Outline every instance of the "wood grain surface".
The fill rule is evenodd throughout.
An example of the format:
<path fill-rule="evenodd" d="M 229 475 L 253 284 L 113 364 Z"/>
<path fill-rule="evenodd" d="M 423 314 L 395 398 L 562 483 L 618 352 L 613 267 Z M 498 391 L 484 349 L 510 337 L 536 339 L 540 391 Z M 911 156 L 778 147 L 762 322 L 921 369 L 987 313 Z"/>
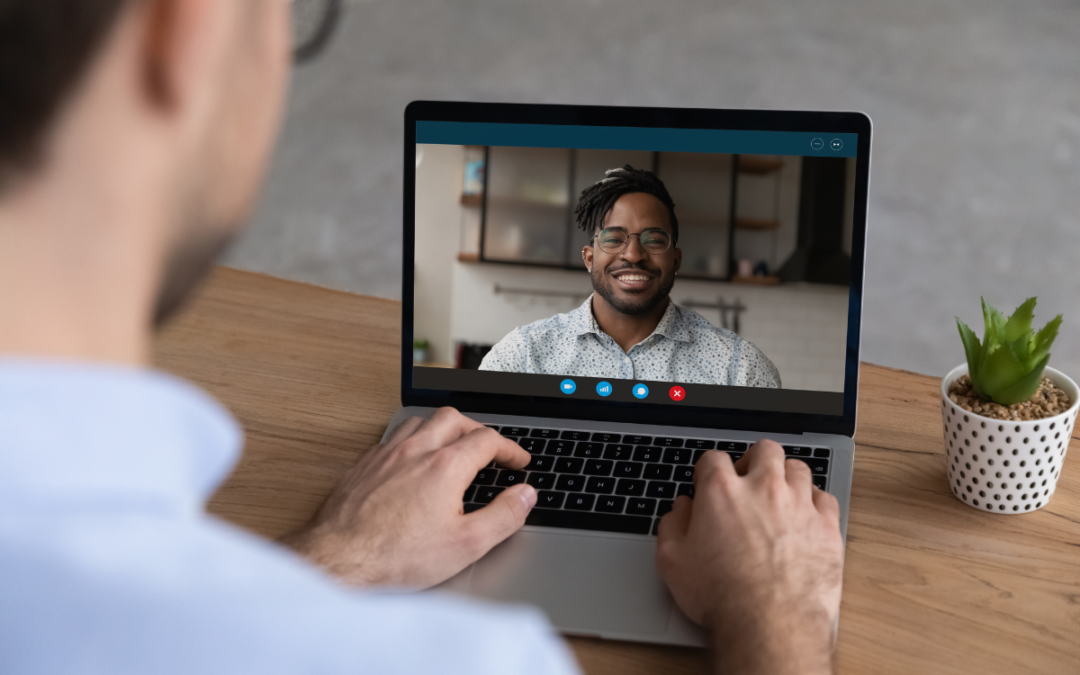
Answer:
<path fill-rule="evenodd" d="M 1067 460 L 1054 499 L 1041 511 L 1014 516 L 983 513 L 956 501 L 947 486 L 937 378 L 863 364 L 856 454 L 836 670 L 842 673 L 1080 673 L 1080 472 Z M 210 502 L 209 511 L 258 534 L 274 539 L 309 519 L 341 473 L 378 440 L 399 402 L 400 304 L 219 267 L 192 305 L 159 336 L 157 365 L 203 386 L 232 411 L 247 430 L 247 445 L 239 466 Z M 583 639 L 570 639 L 584 670 L 592 674 L 695 673 L 705 671 L 708 659 L 702 651 Z"/>

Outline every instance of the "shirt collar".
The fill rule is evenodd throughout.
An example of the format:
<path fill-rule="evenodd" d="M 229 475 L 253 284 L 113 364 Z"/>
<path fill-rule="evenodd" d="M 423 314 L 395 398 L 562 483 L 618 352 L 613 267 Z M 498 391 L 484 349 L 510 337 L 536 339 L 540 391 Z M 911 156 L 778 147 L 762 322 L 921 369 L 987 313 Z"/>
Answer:
<path fill-rule="evenodd" d="M 673 302 L 669 301 L 668 306 L 656 328 L 650 336 L 644 342 L 657 335 L 681 342 L 692 342 L 684 311 Z M 576 336 L 592 333 L 598 336 L 607 335 L 599 328 L 591 308 L 593 295 L 590 295 L 582 305 L 568 314 L 569 318 L 567 328 L 570 333 Z"/>
<path fill-rule="evenodd" d="M 242 447 L 242 432 L 233 418 L 216 402 L 194 386 L 168 375 L 151 371 L 103 365 L 0 359 L 0 512 L 14 508 L 61 510 L 67 508 L 131 508 L 133 504 L 154 511 L 201 510 L 203 503 L 231 471 Z"/>

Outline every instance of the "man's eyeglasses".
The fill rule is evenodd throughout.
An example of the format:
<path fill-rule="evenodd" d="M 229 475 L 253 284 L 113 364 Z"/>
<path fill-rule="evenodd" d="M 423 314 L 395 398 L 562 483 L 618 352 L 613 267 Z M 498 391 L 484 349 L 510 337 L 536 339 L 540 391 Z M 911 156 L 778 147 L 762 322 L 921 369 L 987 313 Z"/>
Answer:
<path fill-rule="evenodd" d="M 340 18 L 342 6 L 341 0 L 289 0 L 292 18 L 294 53 L 294 62 L 300 63 L 310 60 L 321 52 L 329 41 Z"/>
<path fill-rule="evenodd" d="M 665 253 L 672 247 L 672 236 L 663 229 L 655 228 L 650 228 L 638 233 L 628 233 L 624 228 L 618 227 L 602 229 L 591 241 L 596 241 L 598 246 L 605 252 L 611 254 L 619 254 L 627 248 L 631 237 L 637 236 L 641 246 L 649 255 L 660 255 Z"/>

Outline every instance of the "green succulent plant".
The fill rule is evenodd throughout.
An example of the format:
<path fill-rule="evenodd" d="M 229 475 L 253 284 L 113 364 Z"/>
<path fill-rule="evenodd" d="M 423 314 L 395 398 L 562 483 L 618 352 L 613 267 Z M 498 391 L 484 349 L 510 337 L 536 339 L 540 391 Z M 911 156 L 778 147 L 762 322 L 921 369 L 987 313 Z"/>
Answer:
<path fill-rule="evenodd" d="M 957 317 L 957 323 L 966 354 L 971 382 L 976 393 L 984 399 L 1006 406 L 1029 400 L 1039 388 L 1043 371 L 1049 360 L 1049 350 L 1058 332 L 1063 317 L 1059 314 L 1035 334 L 1031 326 L 1036 300 L 1033 296 L 1020 305 L 1008 319 L 999 311 L 982 299 L 982 304 L 985 332 L 981 343 L 971 329 Z"/>

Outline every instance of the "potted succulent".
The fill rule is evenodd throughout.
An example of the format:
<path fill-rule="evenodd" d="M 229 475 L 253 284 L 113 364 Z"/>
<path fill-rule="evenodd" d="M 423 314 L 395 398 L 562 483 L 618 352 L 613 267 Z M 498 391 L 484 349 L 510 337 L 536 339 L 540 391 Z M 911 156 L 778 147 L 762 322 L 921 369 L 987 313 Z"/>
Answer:
<path fill-rule="evenodd" d="M 425 363 L 427 360 L 428 352 L 430 345 L 429 340 L 421 338 L 414 340 L 413 347 L 413 355 L 414 363 Z"/>
<path fill-rule="evenodd" d="M 957 323 L 968 361 L 952 370 L 941 382 L 941 395 L 950 487 L 957 498 L 976 509 L 1003 514 L 1019 514 L 1043 508 L 1052 496 L 1060 473 L 1080 403 L 1080 390 L 1072 379 L 1048 366 L 1051 346 L 1058 333 L 1062 317 L 1057 316 L 1036 333 L 1031 327 L 1036 298 L 1028 299 L 1008 318 L 983 300 L 982 305 L 985 330 L 982 341 L 958 318 Z"/>

